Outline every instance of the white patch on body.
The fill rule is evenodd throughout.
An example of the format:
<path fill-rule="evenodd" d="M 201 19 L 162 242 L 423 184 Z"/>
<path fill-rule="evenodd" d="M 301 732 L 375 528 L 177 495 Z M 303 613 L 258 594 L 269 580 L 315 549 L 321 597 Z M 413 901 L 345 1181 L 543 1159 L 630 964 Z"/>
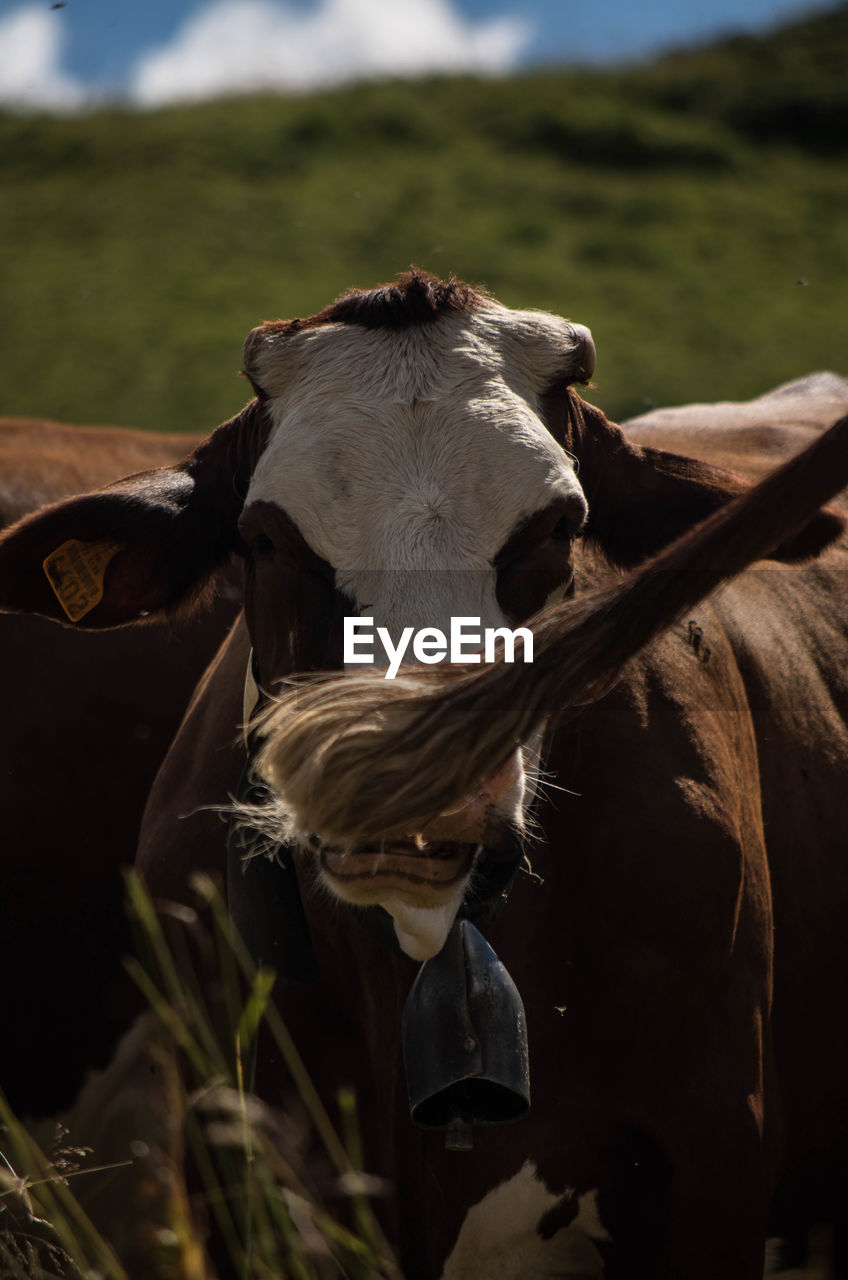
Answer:
<path fill-rule="evenodd" d="M 782 1268 L 780 1264 L 783 1241 L 779 1238 L 770 1238 L 766 1244 L 764 1280 L 824 1280 L 832 1274 L 831 1259 L 833 1244 L 831 1231 L 826 1225 L 822 1224 L 811 1230 L 809 1240 L 810 1256 L 806 1265 L 800 1267 Z"/>
<path fill-rule="evenodd" d="M 756 398 L 738 402 L 726 401 L 709 404 L 700 403 L 656 409 L 624 421 L 621 426 L 636 437 L 643 431 L 675 431 L 679 429 L 702 429 L 712 434 L 751 428 L 809 429 L 811 438 L 829 428 L 848 408 L 848 379 L 826 371 L 819 371 L 785 383 Z"/>
<path fill-rule="evenodd" d="M 578 1214 L 572 1224 L 559 1230 L 547 1241 L 536 1230 L 541 1219 L 562 1200 L 563 1194 L 551 1192 L 539 1176 L 533 1163 L 528 1160 L 517 1174 L 490 1192 L 468 1211 L 454 1247 L 445 1264 L 441 1280 L 540 1280 L 544 1277 L 562 1277 L 571 1280 L 599 1280 L 603 1275 L 602 1259 L 594 1241 L 609 1239 L 598 1215 L 596 1192 L 580 1195 Z"/>

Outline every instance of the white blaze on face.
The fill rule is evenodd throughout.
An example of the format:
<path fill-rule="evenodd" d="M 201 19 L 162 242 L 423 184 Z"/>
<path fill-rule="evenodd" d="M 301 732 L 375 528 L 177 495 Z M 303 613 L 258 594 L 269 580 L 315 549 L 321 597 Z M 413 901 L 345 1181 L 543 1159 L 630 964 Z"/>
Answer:
<path fill-rule="evenodd" d="M 492 559 L 517 523 L 559 496 L 570 498 L 578 510 L 583 497 L 571 462 L 537 416 L 538 397 L 559 378 L 575 374 L 582 365 L 589 331 L 543 313 L 511 312 L 494 304 L 472 312 L 446 315 L 431 323 L 399 331 L 335 323 L 289 336 L 270 336 L 257 361 L 261 384 L 271 394 L 272 432 L 252 479 L 245 505 L 259 498 L 284 507 L 312 548 L 335 568 L 338 586 L 393 635 L 405 626 L 450 628 L 450 616 L 480 616 L 483 628 L 507 623 L 494 600 Z"/>
<path fill-rule="evenodd" d="M 251 374 L 270 397 L 271 429 L 268 444 L 254 472 L 245 506 L 259 500 L 284 508 L 312 549 L 334 567 L 337 587 L 351 599 L 351 611 L 374 618 L 374 627 L 387 627 L 396 644 L 404 629 L 437 628 L 449 635 L 452 616 L 480 618 L 480 629 L 512 625 L 497 605 L 494 558 L 518 523 L 558 499 L 566 499 L 579 527 L 586 505 L 569 456 L 559 447 L 537 414 L 539 399 L 555 382 L 591 373 L 593 350 L 588 330 L 544 313 L 511 311 L 491 302 L 470 311 L 446 313 L 430 323 L 395 330 L 336 323 L 287 334 L 271 333 L 251 342 Z M 523 787 L 515 787 L 497 805 L 512 821 L 521 821 Z"/>
<path fill-rule="evenodd" d="M 537 1277 L 569 1277 L 573 1280 L 599 1280 L 604 1274 L 602 1260 L 595 1242 L 610 1239 L 598 1216 L 596 1193 L 590 1192 L 578 1197 L 578 1212 L 573 1222 L 545 1239 L 537 1229 L 545 1214 L 556 1207 L 564 1197 L 549 1190 L 529 1160 L 517 1174 L 490 1192 L 468 1211 L 456 1242 L 442 1272 L 442 1280 L 476 1280 L 484 1276 L 489 1280 L 533 1280 Z"/>

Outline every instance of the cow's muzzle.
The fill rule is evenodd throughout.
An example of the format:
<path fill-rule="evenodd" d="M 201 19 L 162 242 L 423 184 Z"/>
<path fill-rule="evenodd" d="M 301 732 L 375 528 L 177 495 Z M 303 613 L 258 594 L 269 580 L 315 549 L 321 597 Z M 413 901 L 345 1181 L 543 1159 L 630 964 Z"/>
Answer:
<path fill-rule="evenodd" d="M 474 870 L 485 848 L 490 851 L 503 847 L 514 850 L 516 834 L 523 826 L 524 775 L 520 752 L 516 751 L 509 761 L 475 789 L 474 794 L 422 827 L 421 832 L 389 835 L 378 841 L 369 841 L 346 848 L 313 841 L 313 847 L 319 856 L 322 878 L 329 889 L 346 902 L 356 905 L 386 905 L 394 916 L 398 902 L 414 908 L 444 908 L 451 902 L 455 910 L 464 898 L 466 885 L 473 880 Z"/>
<path fill-rule="evenodd" d="M 378 848 L 370 847 L 348 851 L 324 847 L 319 854 L 322 869 L 331 880 L 350 884 L 361 882 L 371 901 L 375 882 L 389 882 L 401 890 L 405 883 L 416 890 L 428 885 L 435 889 L 454 884 L 469 872 L 476 854 L 482 846 L 468 843 L 411 841 L 387 841 Z"/>

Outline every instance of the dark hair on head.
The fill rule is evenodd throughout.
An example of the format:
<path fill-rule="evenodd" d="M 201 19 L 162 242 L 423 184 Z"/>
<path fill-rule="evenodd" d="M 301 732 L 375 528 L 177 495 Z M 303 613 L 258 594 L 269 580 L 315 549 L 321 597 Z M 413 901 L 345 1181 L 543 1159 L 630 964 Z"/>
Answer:
<path fill-rule="evenodd" d="M 350 323 L 373 329 L 380 328 L 398 329 L 429 323 L 448 312 L 471 311 L 487 299 L 487 292 L 451 277 L 445 280 L 413 266 L 394 281 L 368 291 L 354 289 L 347 291 L 323 310 L 308 318 L 271 322 L 263 326 L 267 333 L 290 334 L 332 323 Z"/>
<path fill-rule="evenodd" d="M 371 328 L 380 327 L 400 328 L 433 321 L 445 312 L 471 310 L 481 302 L 486 295 L 453 277 L 446 281 L 414 267 L 401 275 L 395 283 L 387 284 L 367 292 L 353 290 L 342 295 L 327 311 L 333 321 L 355 323 Z"/>

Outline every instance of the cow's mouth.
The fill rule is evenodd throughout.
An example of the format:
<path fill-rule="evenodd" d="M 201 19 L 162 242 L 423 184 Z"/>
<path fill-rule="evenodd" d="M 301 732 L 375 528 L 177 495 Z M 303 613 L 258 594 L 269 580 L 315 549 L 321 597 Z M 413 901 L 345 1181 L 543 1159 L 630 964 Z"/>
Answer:
<path fill-rule="evenodd" d="M 429 841 L 418 837 L 411 839 L 391 839 L 376 845 L 366 844 L 348 851 L 314 840 L 310 841 L 326 888 L 338 898 L 355 907 L 381 907 L 393 920 L 395 936 L 401 950 L 413 959 L 423 961 L 440 952 L 458 911 L 473 884 L 475 897 L 486 883 L 486 859 L 495 856 L 487 844 L 457 841 Z M 507 865 L 513 868 L 515 861 L 503 852 Z M 503 884 L 498 881 L 497 892 L 502 892 Z M 482 879 L 477 883 L 478 870 Z"/>
<path fill-rule="evenodd" d="M 321 869 L 334 881 L 350 888 L 355 886 L 361 890 L 384 888 L 391 884 L 399 888 L 430 887 L 437 890 L 451 887 L 467 875 L 482 845 L 463 842 L 423 842 L 391 840 L 378 847 L 366 846 L 349 852 L 326 846 L 320 850 Z"/>

